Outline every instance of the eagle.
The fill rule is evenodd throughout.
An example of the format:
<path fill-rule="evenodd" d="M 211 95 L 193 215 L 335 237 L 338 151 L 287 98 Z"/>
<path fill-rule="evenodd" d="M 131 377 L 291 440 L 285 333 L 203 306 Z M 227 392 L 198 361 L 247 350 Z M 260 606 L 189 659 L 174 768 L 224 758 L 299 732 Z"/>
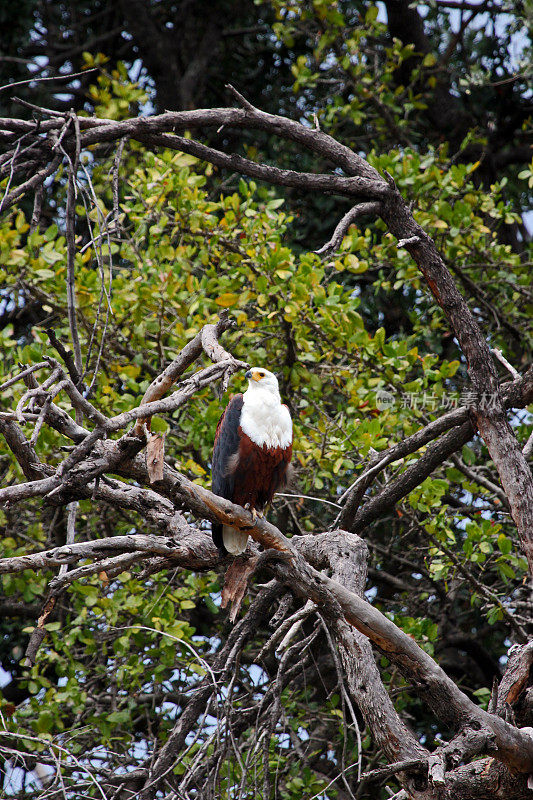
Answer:
<path fill-rule="evenodd" d="M 274 373 L 262 368 L 252 368 L 245 373 L 249 388 L 242 394 L 237 394 L 230 400 L 217 425 L 212 460 L 212 489 L 215 494 L 242 506 L 251 511 L 253 519 L 263 515 L 263 510 L 271 501 L 275 492 L 285 484 L 292 453 L 292 421 L 288 407 L 281 402 L 278 381 Z M 212 537 L 221 557 L 228 554 L 237 555 L 247 548 L 248 533 L 219 523 L 212 523 Z"/>

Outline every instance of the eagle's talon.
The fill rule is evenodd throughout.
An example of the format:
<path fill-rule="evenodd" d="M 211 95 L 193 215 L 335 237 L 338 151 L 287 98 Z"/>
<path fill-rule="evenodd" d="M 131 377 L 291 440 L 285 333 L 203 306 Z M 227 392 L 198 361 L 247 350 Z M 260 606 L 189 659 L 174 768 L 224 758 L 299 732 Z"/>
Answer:
<path fill-rule="evenodd" d="M 258 513 L 256 508 L 253 507 L 250 503 L 246 503 L 244 507 L 247 511 L 249 511 L 252 516 L 252 522 L 255 522 L 257 518 Z"/>
<path fill-rule="evenodd" d="M 263 519 L 265 514 L 251 505 L 251 503 L 246 503 L 243 507 L 251 514 L 252 520 L 255 523 L 258 518 Z"/>

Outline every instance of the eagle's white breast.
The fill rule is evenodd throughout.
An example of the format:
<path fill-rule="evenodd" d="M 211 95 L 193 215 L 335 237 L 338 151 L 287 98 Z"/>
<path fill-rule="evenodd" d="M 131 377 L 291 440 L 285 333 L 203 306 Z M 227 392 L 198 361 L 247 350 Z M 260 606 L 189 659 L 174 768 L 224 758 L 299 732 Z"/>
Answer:
<path fill-rule="evenodd" d="M 287 448 L 292 442 L 292 421 L 287 407 L 282 404 L 279 394 L 257 385 L 253 385 L 243 394 L 243 407 L 241 413 L 240 425 L 244 433 L 256 444 L 261 447 L 265 445 L 269 448 Z"/>

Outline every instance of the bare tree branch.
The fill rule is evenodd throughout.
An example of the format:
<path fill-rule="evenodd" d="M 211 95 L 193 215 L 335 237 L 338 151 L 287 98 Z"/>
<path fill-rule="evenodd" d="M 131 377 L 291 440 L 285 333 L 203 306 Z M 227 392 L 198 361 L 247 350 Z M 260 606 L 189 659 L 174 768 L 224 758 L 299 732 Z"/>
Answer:
<path fill-rule="evenodd" d="M 349 228 L 360 216 L 367 215 L 374 216 L 379 215 L 380 209 L 379 203 L 362 203 L 355 206 L 346 213 L 339 222 L 335 229 L 331 239 L 315 252 L 318 254 L 326 253 L 339 248 L 341 243 Z"/>

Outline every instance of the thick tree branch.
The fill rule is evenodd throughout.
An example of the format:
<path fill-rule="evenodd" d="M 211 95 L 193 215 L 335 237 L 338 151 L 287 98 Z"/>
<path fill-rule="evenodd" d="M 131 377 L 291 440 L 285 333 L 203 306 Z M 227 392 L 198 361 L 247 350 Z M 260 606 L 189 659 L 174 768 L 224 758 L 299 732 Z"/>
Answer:
<path fill-rule="evenodd" d="M 406 496 L 422 482 L 453 453 L 459 449 L 471 439 L 474 434 L 474 430 L 470 422 L 465 422 L 461 426 L 450 431 L 435 442 L 418 460 L 408 467 L 393 481 L 389 483 L 376 495 L 371 498 L 353 516 L 353 507 L 357 501 L 357 495 L 353 493 L 351 502 L 347 502 L 342 514 L 340 524 L 346 524 L 353 533 L 360 532 L 368 525 L 392 509 L 402 498 Z"/>
<path fill-rule="evenodd" d="M 390 509 L 436 469 L 447 458 L 458 450 L 475 435 L 475 428 L 469 420 L 470 408 L 460 407 L 444 415 L 387 450 L 375 453 L 365 470 L 341 497 L 340 502 L 345 501 L 345 506 L 339 517 L 339 524 L 345 528 L 357 532 Z M 418 461 L 408 468 L 373 497 L 359 510 L 362 497 L 374 478 L 388 465 L 414 452 L 430 442 L 450 428 L 454 429 L 427 449 Z M 527 406 L 533 399 L 533 368 L 530 368 L 523 377 L 511 382 L 505 383 L 499 388 L 506 408 L 519 408 Z"/>
<path fill-rule="evenodd" d="M 400 718 L 382 682 L 369 639 L 349 625 L 334 604 L 331 608 L 325 607 L 325 616 L 339 650 L 350 693 L 374 735 L 377 745 L 385 754 L 387 758 L 394 761 L 416 758 L 418 765 L 424 768 L 429 754 Z M 331 570 L 331 577 L 362 599 L 366 581 L 366 564 L 368 553 L 366 545 L 358 536 L 339 530 L 312 537 L 307 536 L 297 540 L 297 548 L 305 557 L 307 561 L 317 568 Z M 410 779 L 406 776 L 402 776 L 402 783 L 409 787 Z"/>

